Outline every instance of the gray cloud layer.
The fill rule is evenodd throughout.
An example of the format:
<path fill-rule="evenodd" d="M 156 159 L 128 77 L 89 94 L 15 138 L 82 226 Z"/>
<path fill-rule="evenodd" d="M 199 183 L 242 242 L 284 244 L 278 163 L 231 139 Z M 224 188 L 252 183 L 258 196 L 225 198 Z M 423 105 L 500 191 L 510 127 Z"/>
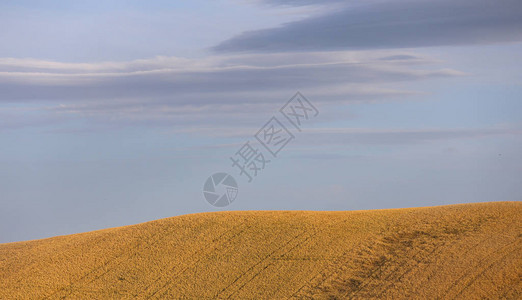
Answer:
<path fill-rule="evenodd" d="M 403 0 L 356 6 L 350 6 L 340 10 L 294 22 L 285 24 L 277 28 L 245 32 L 214 47 L 215 52 L 272 52 L 386 48 L 404 48 L 455 45 L 488 44 L 502 42 L 522 41 L 522 0 L 440 0 L 436 1 L 418 0 Z M 271 0 L 267 3 L 275 3 L 295 5 L 295 1 Z M 321 1 L 306 1 L 306 4 L 321 4 Z"/>
<path fill-rule="evenodd" d="M 11 115 L 2 128 L 20 127 L 24 122 L 17 121 L 30 114 L 40 116 L 56 115 L 63 119 L 68 116 L 135 122 L 142 121 L 175 124 L 213 124 L 227 120 L 237 122 L 251 120 L 253 113 L 276 110 L 279 104 L 298 90 L 313 98 L 315 102 L 333 103 L 382 99 L 412 94 L 414 91 L 391 89 L 392 83 L 437 78 L 460 76 L 465 73 L 449 69 L 419 68 L 419 65 L 433 63 L 432 60 L 407 53 L 377 52 L 371 53 L 349 53 L 345 52 L 327 53 L 244 55 L 213 57 L 202 60 L 192 60 L 163 57 L 147 60 L 113 63 L 77 64 L 19 59 L 0 59 L 0 104 L 16 105 L 26 103 L 24 110 L 5 107 L 2 113 Z"/>

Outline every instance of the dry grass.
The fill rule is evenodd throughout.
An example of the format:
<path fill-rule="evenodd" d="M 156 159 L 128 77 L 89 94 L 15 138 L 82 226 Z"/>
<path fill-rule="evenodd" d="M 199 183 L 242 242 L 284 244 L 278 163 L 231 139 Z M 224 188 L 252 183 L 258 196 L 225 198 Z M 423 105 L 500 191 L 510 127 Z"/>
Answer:
<path fill-rule="evenodd" d="M 0 299 L 99 299 L 103 298 L 178 299 L 211 299 L 220 298 L 243 299 L 344 299 L 348 298 L 431 299 L 522 299 L 522 202 L 501 202 L 423 208 L 343 212 L 273 211 L 204 213 L 170 218 L 137 225 L 34 241 L 4 244 L 0 245 Z"/>

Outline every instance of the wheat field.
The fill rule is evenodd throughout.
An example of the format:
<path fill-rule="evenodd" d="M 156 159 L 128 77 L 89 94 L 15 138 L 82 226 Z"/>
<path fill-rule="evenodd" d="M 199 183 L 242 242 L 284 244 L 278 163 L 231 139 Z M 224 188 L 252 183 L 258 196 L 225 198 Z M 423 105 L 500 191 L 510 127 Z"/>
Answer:
<path fill-rule="evenodd" d="M 522 202 L 497 202 L 420 208 L 333 212 L 297 211 L 245 211 L 202 213 L 168 218 L 141 224 L 40 240 L 0 244 L 0 299 L 265 299 L 522 299 Z"/>

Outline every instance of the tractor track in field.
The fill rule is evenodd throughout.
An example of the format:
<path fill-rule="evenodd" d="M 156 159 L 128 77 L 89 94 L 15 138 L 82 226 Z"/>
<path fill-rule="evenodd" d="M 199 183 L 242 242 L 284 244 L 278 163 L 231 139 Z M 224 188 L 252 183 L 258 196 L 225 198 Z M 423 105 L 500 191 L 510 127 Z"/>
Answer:
<path fill-rule="evenodd" d="M 283 257 L 290 253 L 301 245 L 305 243 L 318 234 L 323 231 L 327 230 L 328 226 L 335 226 L 341 223 L 347 222 L 347 219 L 341 219 L 326 226 L 321 230 L 316 230 L 316 229 L 304 232 L 302 232 L 286 242 L 286 243 L 270 253 L 262 259 L 249 267 L 249 268 L 234 280 L 230 285 L 226 287 L 216 295 L 216 298 L 219 298 L 222 293 L 229 289 L 237 282 L 248 273 L 253 270 L 259 265 L 267 261 L 269 262 L 262 265 L 259 271 L 253 275 L 250 279 L 245 282 L 240 286 L 226 298 L 229 299 L 235 294 L 241 290 L 249 283 L 270 266 L 274 264 L 273 260 L 269 260 L 277 255 L 275 254 L 285 248 L 289 245 L 293 243 L 293 245 L 290 249 L 279 254 L 279 257 Z"/>
<path fill-rule="evenodd" d="M 285 212 L 237 212 L 195 215 L 103 231 L 42 240 L 0 245 L 0 253 L 6 254 L 0 273 L 0 299 L 101 299 L 105 298 L 170 299 L 407 299 L 415 298 L 436 299 L 519 299 L 522 294 L 522 232 L 522 203 L 517 202 L 468 204 L 443 207 L 351 212 L 315 212 L 307 211 Z"/>
<path fill-rule="evenodd" d="M 183 274 L 193 266 L 196 265 L 212 252 L 233 239 L 250 227 L 245 223 L 241 223 L 226 231 L 217 238 L 213 239 L 212 244 L 213 246 L 209 249 L 203 248 L 196 252 L 192 255 L 196 255 L 201 252 L 205 252 L 205 254 L 200 256 L 198 259 L 182 269 L 166 278 L 165 275 L 157 277 L 152 284 L 148 286 L 145 290 L 145 294 L 149 294 L 143 298 L 147 299 L 151 299 L 159 293 L 168 288 L 169 284 L 173 284 L 170 278 Z M 158 284 L 159 282 L 161 286 L 151 292 L 147 292 L 152 286 Z M 167 274 L 170 274 L 177 267 L 172 267 Z M 231 237 L 225 238 L 223 237 L 235 232 Z M 163 294 L 163 293 L 158 295 L 160 298 Z M 237 229 L 241 229 L 240 230 L 236 232 Z M 160 282 L 165 281 L 161 284 Z"/>

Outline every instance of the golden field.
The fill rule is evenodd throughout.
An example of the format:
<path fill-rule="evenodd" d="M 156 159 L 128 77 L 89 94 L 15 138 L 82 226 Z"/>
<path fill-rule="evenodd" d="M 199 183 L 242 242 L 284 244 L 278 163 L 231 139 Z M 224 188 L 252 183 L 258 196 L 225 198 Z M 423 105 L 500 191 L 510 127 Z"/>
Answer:
<path fill-rule="evenodd" d="M 405 299 L 522 299 L 522 202 L 497 202 L 420 208 L 333 212 L 299 211 L 243 211 L 204 213 L 174 217 L 136 225 L 39 240 L 4 244 L 0 244 L 0 299 L 119 299 L 123 298 L 156 299 L 364 299 L 372 298 Z"/>

